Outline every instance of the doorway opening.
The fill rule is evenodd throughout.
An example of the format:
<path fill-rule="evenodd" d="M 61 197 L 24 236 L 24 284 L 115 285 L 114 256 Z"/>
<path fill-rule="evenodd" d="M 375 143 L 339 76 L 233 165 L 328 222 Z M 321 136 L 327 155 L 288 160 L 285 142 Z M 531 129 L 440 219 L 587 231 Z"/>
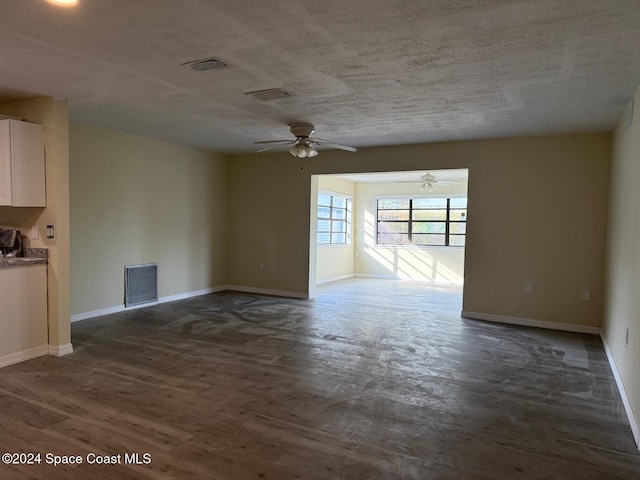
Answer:
<path fill-rule="evenodd" d="M 312 177 L 312 196 L 310 246 L 310 293 L 318 285 L 354 277 L 411 280 L 437 285 L 463 286 L 464 280 L 464 266 L 468 196 L 468 169 L 443 169 L 397 172 L 316 175 Z"/>

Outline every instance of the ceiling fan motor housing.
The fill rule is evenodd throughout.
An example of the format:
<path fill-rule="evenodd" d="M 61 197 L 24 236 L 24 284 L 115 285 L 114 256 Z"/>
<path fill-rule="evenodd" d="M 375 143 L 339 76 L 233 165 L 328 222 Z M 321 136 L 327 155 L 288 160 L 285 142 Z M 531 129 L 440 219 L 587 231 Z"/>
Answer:
<path fill-rule="evenodd" d="M 315 129 L 314 125 L 306 123 L 295 123 L 290 125 L 290 130 L 292 134 L 296 137 L 309 137 L 313 134 Z"/>

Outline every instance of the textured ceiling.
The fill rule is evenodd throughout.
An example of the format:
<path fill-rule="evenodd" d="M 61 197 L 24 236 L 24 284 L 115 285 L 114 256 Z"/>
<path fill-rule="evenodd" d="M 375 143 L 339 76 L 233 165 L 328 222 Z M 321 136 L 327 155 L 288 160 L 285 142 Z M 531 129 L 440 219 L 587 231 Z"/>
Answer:
<path fill-rule="evenodd" d="M 304 121 L 314 123 L 318 137 L 360 147 L 503 136 L 611 130 L 640 81 L 640 0 L 330 0 L 326 1 L 290 0 L 168 0 L 81 0 L 78 8 L 58 8 L 42 0 L 0 0 L 0 99 L 11 100 L 22 96 L 49 95 L 68 100 L 71 120 L 209 148 L 222 152 L 247 152 L 255 150 L 252 141 L 289 138 L 288 123 Z M 230 67 L 203 73 L 192 72 L 181 64 L 211 56 L 222 58 Z M 294 96 L 264 103 L 248 96 L 244 92 L 281 87 Z"/>

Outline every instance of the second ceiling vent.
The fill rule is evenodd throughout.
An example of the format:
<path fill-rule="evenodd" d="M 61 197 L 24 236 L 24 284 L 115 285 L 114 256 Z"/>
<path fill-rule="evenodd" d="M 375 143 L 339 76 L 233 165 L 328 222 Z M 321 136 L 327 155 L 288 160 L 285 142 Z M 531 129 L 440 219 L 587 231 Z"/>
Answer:
<path fill-rule="evenodd" d="M 203 59 L 185 63 L 181 65 L 187 67 L 195 71 L 200 72 L 204 72 L 215 69 L 224 68 L 228 67 L 228 64 L 217 58 L 211 57 L 212 58 Z"/>
<path fill-rule="evenodd" d="M 251 96 L 261 101 L 265 101 L 276 100 L 295 96 L 281 88 L 272 88 L 274 89 L 269 89 L 246 92 L 246 96 L 247 95 Z"/>

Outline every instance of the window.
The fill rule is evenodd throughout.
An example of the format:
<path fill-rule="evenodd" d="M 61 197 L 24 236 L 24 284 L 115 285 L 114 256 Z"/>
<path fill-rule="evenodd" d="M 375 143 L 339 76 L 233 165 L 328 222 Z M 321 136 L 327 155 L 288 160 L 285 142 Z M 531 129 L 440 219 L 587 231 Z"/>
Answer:
<path fill-rule="evenodd" d="M 342 244 L 350 244 L 351 228 L 351 197 L 344 195 L 326 192 L 319 192 L 318 199 L 317 245 Z"/>
<path fill-rule="evenodd" d="M 467 208 L 467 197 L 455 197 L 445 198 L 439 197 L 399 198 L 377 198 L 377 238 L 376 243 L 380 245 L 407 245 L 463 247 L 465 243 Z"/>

